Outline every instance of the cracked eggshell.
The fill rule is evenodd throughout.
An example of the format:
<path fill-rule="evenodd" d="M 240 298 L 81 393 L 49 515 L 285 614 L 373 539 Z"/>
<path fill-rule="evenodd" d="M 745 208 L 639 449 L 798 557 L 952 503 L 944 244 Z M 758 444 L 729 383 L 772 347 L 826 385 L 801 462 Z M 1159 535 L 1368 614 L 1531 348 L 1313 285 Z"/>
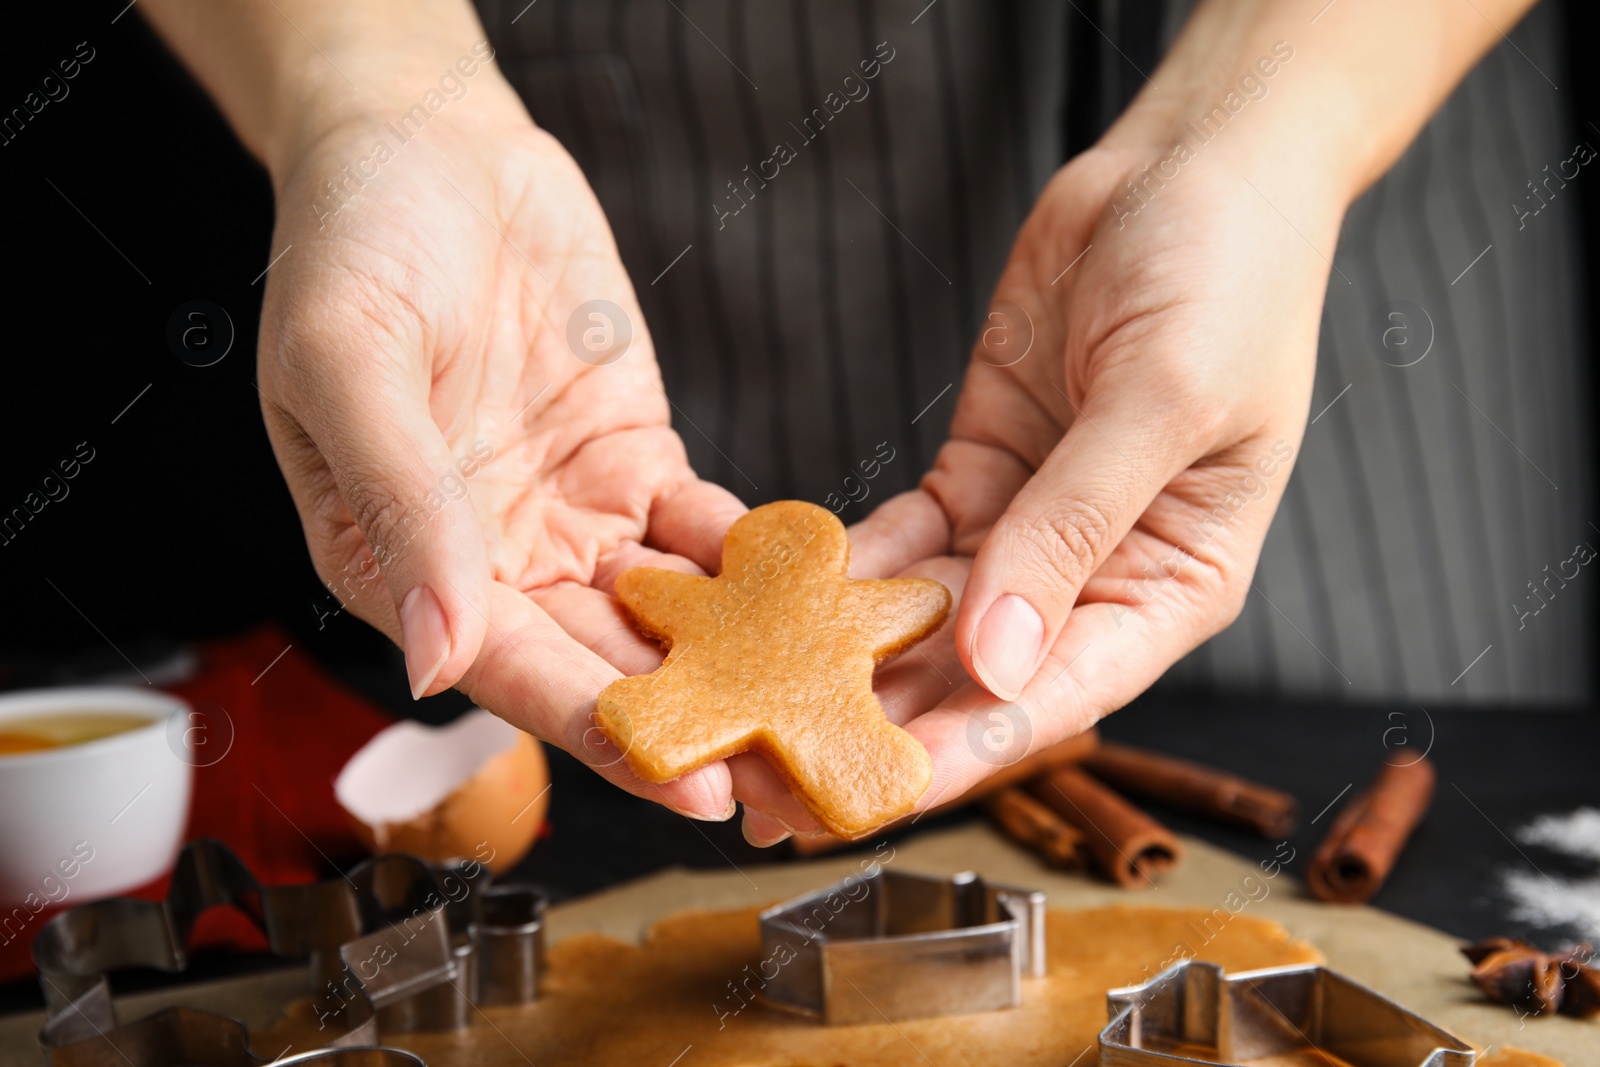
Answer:
<path fill-rule="evenodd" d="M 435 862 L 474 858 L 498 875 L 515 866 L 531 848 L 548 808 L 549 773 L 542 748 L 534 738 L 487 711 L 476 708 L 450 724 L 438 728 L 408 721 L 394 724 L 377 734 L 347 762 L 335 780 L 335 795 L 365 846 L 375 853 L 407 852 Z"/>

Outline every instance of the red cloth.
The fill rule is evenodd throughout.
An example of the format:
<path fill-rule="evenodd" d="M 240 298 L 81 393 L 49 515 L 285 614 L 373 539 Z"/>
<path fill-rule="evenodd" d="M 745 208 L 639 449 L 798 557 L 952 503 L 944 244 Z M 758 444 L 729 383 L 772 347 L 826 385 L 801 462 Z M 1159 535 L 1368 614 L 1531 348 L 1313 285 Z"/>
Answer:
<path fill-rule="evenodd" d="M 333 794 L 333 779 L 351 755 L 391 721 L 390 717 L 325 674 L 276 627 L 264 626 L 240 636 L 207 643 L 200 648 L 201 667 L 194 677 L 172 689 L 204 717 L 194 721 L 206 743 L 196 748 L 196 762 L 194 790 L 185 840 L 214 836 L 230 846 L 264 885 L 300 883 L 331 877 L 363 852 Z M 191 948 L 226 947 L 264 950 L 265 940 L 244 917 L 228 909 L 214 909 L 199 920 Z M 27 946 L 55 909 L 35 915 L 26 934 L 0 947 L 0 982 L 33 974 Z M 166 893 L 167 878 L 124 895 L 159 901 Z M 226 755 L 212 763 L 212 754 L 226 744 L 230 723 L 233 737 Z"/>

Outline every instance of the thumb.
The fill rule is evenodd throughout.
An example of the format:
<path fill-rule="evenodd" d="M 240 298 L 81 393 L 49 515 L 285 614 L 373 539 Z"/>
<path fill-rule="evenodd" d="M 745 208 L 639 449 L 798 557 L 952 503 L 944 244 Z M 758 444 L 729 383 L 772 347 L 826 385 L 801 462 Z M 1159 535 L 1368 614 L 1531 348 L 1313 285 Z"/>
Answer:
<path fill-rule="evenodd" d="M 1141 403 L 1141 410 L 1120 417 L 1118 411 L 1082 412 L 985 537 L 966 584 L 956 630 L 957 649 L 969 673 L 999 699 L 1013 701 L 1018 697 L 1059 635 L 1085 583 L 1126 536 L 1164 485 L 1187 464 L 1168 422 Z"/>
<path fill-rule="evenodd" d="M 352 521 L 366 541 L 357 551 L 359 562 L 349 559 L 349 538 L 331 539 L 330 549 L 342 542 L 344 558 L 324 559 L 313 539 L 312 549 L 325 573 L 372 571 L 375 562 L 384 589 L 364 605 L 378 616 L 368 620 L 397 640 L 403 649 L 413 699 L 440 692 L 455 684 L 475 660 L 484 638 L 490 574 L 484 536 L 469 496 L 468 481 L 494 455 L 491 444 L 480 441 L 456 456 L 434 422 L 425 397 L 406 390 L 386 390 L 376 402 L 370 395 L 348 402 L 326 399 L 295 415 L 317 450 Z"/>

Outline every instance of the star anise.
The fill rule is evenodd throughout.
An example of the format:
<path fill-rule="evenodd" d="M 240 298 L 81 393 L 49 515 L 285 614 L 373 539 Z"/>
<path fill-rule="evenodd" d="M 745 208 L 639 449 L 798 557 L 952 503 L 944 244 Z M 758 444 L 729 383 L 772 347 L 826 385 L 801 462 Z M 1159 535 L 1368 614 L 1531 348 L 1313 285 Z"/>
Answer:
<path fill-rule="evenodd" d="M 1556 1013 L 1582 1017 L 1600 1013 L 1600 971 L 1590 965 L 1596 954 L 1586 943 L 1548 954 L 1526 942 L 1498 936 L 1463 947 L 1461 952 L 1475 965 L 1470 978 L 1491 999 L 1535 1016 Z"/>

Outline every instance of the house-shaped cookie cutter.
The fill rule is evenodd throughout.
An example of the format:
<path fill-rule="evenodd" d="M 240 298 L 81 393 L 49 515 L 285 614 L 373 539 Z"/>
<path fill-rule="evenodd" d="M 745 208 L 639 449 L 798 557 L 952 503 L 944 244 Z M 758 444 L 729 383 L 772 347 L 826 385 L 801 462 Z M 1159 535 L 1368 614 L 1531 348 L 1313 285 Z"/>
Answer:
<path fill-rule="evenodd" d="M 1291 1056 L 1319 1052 L 1348 1067 L 1473 1067 L 1477 1055 L 1472 1046 L 1389 999 L 1321 965 L 1301 965 L 1227 974 L 1218 965 L 1192 960 L 1174 965 L 1144 984 L 1107 992 L 1110 1022 L 1099 1035 L 1100 1067 L 1209 1067 L 1261 1060 L 1286 1063 Z"/>
<path fill-rule="evenodd" d="M 407 1052 L 377 1047 L 381 1032 L 462 1028 L 473 1022 L 479 1005 L 532 1001 L 544 966 L 544 897 L 530 886 L 493 883 L 482 864 L 440 866 L 398 853 L 364 861 L 343 876 L 307 885 L 263 887 L 238 857 L 218 841 L 198 840 L 180 850 L 164 901 L 111 898 L 66 909 L 43 926 L 32 948 L 48 1010 L 39 1042 L 49 1067 L 163 1067 L 176 1063 L 201 1063 L 213 1067 L 258 1067 L 269 1062 L 314 1064 L 318 1067 L 405 1067 L 421 1062 Z M 189 936 L 202 913 L 221 905 L 232 906 L 264 933 L 273 954 L 307 959 L 311 1009 L 328 1028 L 329 1047 L 286 1060 L 250 1046 L 248 1029 L 237 1019 L 184 1007 L 170 1007 L 131 1022 L 119 1022 L 106 974 L 133 965 L 178 972 L 187 967 Z"/>
<path fill-rule="evenodd" d="M 1023 978 L 1042 976 L 1045 969 L 1045 895 L 1038 891 L 989 884 L 971 871 L 945 878 L 875 869 L 869 875 L 849 877 L 837 884 L 769 908 L 761 913 L 760 996 L 774 1006 L 818 1017 L 828 1024 L 851 1024 L 1005 1009 L 1020 1003 Z"/>

